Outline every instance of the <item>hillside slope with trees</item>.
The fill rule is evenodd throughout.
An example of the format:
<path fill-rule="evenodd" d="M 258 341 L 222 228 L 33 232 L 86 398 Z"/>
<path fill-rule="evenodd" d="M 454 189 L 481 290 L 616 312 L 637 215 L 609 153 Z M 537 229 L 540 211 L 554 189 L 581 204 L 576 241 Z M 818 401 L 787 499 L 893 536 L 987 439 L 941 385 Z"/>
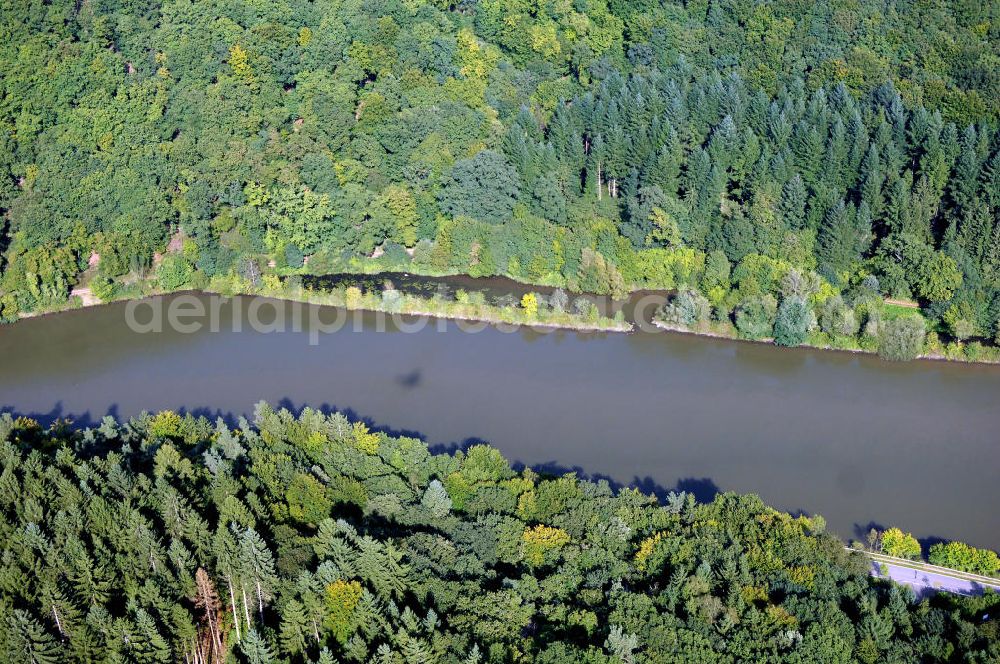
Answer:
<path fill-rule="evenodd" d="M 754 497 L 723 493 L 707 505 L 682 492 L 657 498 L 596 482 L 516 470 L 494 449 L 481 444 L 452 455 L 430 453 L 425 443 L 369 430 L 364 424 L 306 409 L 299 417 L 262 405 L 236 428 L 166 411 L 119 423 L 108 417 L 95 429 L 74 429 L 62 421 L 45 430 L 32 420 L 0 414 L 0 650 L 10 662 L 359 662 L 742 662 L 991 662 L 1000 657 L 998 595 L 966 599 L 942 594 L 917 602 L 909 589 L 870 578 L 866 560 L 825 532 L 822 518 L 780 514 Z"/>
<path fill-rule="evenodd" d="M 920 325 L 952 341 L 994 339 L 1000 317 L 1000 136 L 1000 19 L 996 3 L 842 0 L 820 2 L 713 0 L 678 2 L 471 0 L 344 0 L 241 2 L 15 0 L 0 10 L 0 269 L 0 318 L 63 306 L 75 285 L 87 285 L 100 300 L 131 293 L 148 277 L 163 290 L 256 280 L 262 270 L 329 272 L 352 269 L 375 254 L 387 266 L 431 273 L 505 274 L 522 281 L 618 295 L 634 287 L 678 288 L 692 292 L 684 323 L 728 322 L 744 336 L 799 343 L 807 333 L 824 334 L 829 344 L 878 335 L 894 316 L 881 305 L 884 296 L 917 300 L 923 309 Z"/>

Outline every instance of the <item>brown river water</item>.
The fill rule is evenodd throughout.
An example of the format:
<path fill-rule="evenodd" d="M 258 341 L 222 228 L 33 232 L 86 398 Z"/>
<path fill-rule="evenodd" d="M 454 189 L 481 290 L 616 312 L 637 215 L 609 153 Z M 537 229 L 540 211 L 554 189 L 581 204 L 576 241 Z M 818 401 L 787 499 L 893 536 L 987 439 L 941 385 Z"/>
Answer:
<path fill-rule="evenodd" d="M 106 413 L 121 417 L 167 408 L 235 420 L 261 399 L 296 409 L 308 406 L 342 410 L 386 430 L 420 437 L 440 451 L 483 441 L 492 443 L 514 462 L 553 472 L 569 471 L 661 492 L 684 488 L 707 500 L 717 491 L 754 492 L 779 509 L 823 514 L 830 529 L 847 539 L 860 536 L 872 525 L 897 525 L 922 538 L 962 539 L 974 545 L 1000 547 L 1000 367 L 925 361 L 893 364 L 865 355 L 776 347 L 671 333 L 589 333 L 486 329 L 465 332 L 449 321 L 386 321 L 375 314 L 348 314 L 341 310 L 284 304 L 283 320 L 269 299 L 254 313 L 251 298 L 235 298 L 213 307 L 214 295 L 184 295 L 207 309 L 197 331 L 130 329 L 127 304 L 120 303 L 30 319 L 0 327 L 0 409 L 41 418 L 70 417 L 80 423 L 97 423 Z M 178 295 L 135 308 L 133 319 L 150 322 L 154 304 L 165 311 Z M 338 332 L 319 334 L 313 316 L 327 322 L 337 314 L 350 322 Z M 285 322 L 285 331 L 250 329 L 250 317 Z"/>

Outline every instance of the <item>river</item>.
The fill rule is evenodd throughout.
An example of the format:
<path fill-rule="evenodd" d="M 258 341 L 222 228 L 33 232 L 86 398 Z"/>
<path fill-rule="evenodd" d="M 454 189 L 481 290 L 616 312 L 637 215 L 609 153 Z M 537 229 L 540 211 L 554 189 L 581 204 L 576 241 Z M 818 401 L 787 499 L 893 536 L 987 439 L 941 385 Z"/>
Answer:
<path fill-rule="evenodd" d="M 316 326 L 270 333 L 233 329 L 249 315 L 249 298 L 237 298 L 218 309 L 217 330 L 138 333 L 126 325 L 126 305 L 121 303 L 24 320 L 0 328 L 0 408 L 49 420 L 61 416 L 92 424 L 108 413 L 121 417 L 167 408 L 235 418 L 262 399 L 296 409 L 307 406 L 344 410 L 391 432 L 418 435 L 440 451 L 487 440 L 516 462 L 553 471 L 571 470 L 653 490 L 687 489 L 706 499 L 719 489 L 755 493 L 777 508 L 823 514 L 830 529 L 847 539 L 864 533 L 870 525 L 897 525 L 922 538 L 943 537 L 1000 549 L 1000 406 L 1000 368 L 926 361 L 892 364 L 870 356 L 769 346 L 669 333 L 607 334 L 486 329 L 472 334 L 440 321 L 406 332 L 390 321 L 382 331 L 374 314 L 358 315 L 357 324 L 309 342 Z"/>

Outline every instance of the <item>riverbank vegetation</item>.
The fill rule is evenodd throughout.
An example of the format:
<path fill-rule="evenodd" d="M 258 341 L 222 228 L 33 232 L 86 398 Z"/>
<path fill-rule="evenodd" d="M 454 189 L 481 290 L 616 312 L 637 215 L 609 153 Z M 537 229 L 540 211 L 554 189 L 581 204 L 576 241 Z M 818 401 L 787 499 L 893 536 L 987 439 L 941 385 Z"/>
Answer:
<path fill-rule="evenodd" d="M 372 3 L 283 0 L 264 7 L 239 3 L 82 3 L 24 1 L 0 15 L 0 179 L 0 319 L 63 307 L 74 292 L 82 301 L 125 296 L 149 279 L 167 291 L 234 275 L 253 282 L 268 272 L 370 270 L 376 265 L 434 274 L 500 275 L 580 292 L 622 294 L 634 288 L 690 289 L 708 301 L 714 324 L 785 342 L 885 348 L 885 354 L 911 355 L 916 322 L 887 324 L 858 298 L 913 300 L 931 338 L 923 352 L 975 356 L 996 336 L 1000 310 L 1000 142 L 995 122 L 1000 118 L 1000 20 L 989 3 L 771 3 L 754 7 L 734 2 L 628 3 L 601 0 L 534 7 L 514 0 L 445 3 L 387 0 Z M 897 326 L 890 345 L 878 328 Z"/>
<path fill-rule="evenodd" d="M 421 441 L 390 436 L 343 417 L 305 410 L 299 417 L 259 404 L 252 423 L 241 419 L 237 428 L 167 411 L 120 423 L 107 417 L 96 428 L 77 429 L 62 421 L 45 430 L 31 419 L 0 415 L 0 647 L 9 661 L 263 662 L 564 662 L 773 661 L 804 662 L 991 661 L 1000 657 L 998 596 L 971 598 L 943 595 L 917 601 L 909 589 L 869 577 L 868 562 L 825 531 L 822 518 L 793 517 L 766 507 L 757 497 L 722 494 L 705 504 L 684 493 L 669 493 L 660 500 L 631 489 L 614 490 L 605 483 L 515 469 L 495 450 L 480 444 L 454 454 L 432 454 Z"/>
<path fill-rule="evenodd" d="M 355 310 L 375 311 L 384 313 L 445 318 L 491 323 L 592 331 L 630 331 L 634 328 L 619 312 L 612 317 L 604 316 L 595 304 L 584 298 L 576 298 L 571 306 L 569 296 L 559 289 L 548 297 L 528 292 L 518 300 L 510 297 L 504 302 L 489 302 L 482 292 L 458 290 L 453 296 L 438 295 L 427 297 L 406 293 L 391 287 L 373 290 L 364 290 L 357 286 L 347 286 L 329 290 L 316 290 L 305 288 L 296 282 L 265 278 L 263 286 L 251 292 L 257 294 Z M 223 291 L 224 295 L 246 294 L 245 290 Z"/>
<path fill-rule="evenodd" d="M 801 275 L 793 271 L 787 273 L 777 295 L 765 294 L 743 300 L 732 312 L 726 307 L 714 307 L 698 290 L 686 289 L 674 294 L 654 316 L 654 323 L 664 329 L 756 341 L 767 341 L 784 346 L 805 345 L 818 348 L 877 353 L 885 359 L 900 361 L 920 357 L 961 361 L 995 363 L 1000 362 L 1000 346 L 978 340 L 957 340 L 940 333 L 932 322 L 913 305 L 902 305 L 885 300 L 875 292 L 864 288 L 843 293 L 827 292 L 803 292 L 796 287 Z"/>

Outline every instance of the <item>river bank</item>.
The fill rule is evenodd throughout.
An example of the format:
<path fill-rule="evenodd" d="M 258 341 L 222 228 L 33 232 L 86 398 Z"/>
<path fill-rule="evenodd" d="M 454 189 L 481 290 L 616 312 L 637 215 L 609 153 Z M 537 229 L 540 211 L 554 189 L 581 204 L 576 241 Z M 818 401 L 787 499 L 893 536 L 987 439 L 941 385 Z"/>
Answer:
<path fill-rule="evenodd" d="M 697 330 L 667 323 L 659 320 L 653 320 L 650 324 L 664 332 L 719 339 L 735 342 L 775 346 L 773 338 L 751 339 L 740 337 L 734 333 L 725 333 L 721 331 L 708 329 Z M 919 360 L 993 366 L 1000 365 L 1000 352 L 996 352 L 994 357 L 973 359 L 960 355 L 946 355 L 942 353 L 924 353 L 917 356 L 914 360 Z M 826 352 L 855 354 L 878 357 L 878 352 L 873 348 L 847 347 L 816 343 L 808 340 L 805 343 L 791 347 L 818 350 Z"/>
<path fill-rule="evenodd" d="M 624 299 L 573 292 L 566 297 L 593 304 L 584 314 L 546 308 L 546 299 L 559 288 L 551 285 L 526 283 L 505 277 L 487 278 L 445 273 L 424 274 L 368 269 L 361 271 L 314 276 L 291 270 L 283 278 L 273 274 L 265 275 L 259 288 L 227 280 L 215 280 L 194 288 L 188 286 L 172 291 L 157 288 L 152 281 L 134 283 L 120 296 L 102 302 L 94 297 L 80 298 L 77 289 L 65 305 L 38 312 L 21 313 L 20 318 L 31 318 L 110 303 L 190 291 L 224 295 L 257 295 L 311 304 L 340 307 L 353 311 L 366 311 L 505 325 L 528 326 L 584 332 L 610 332 L 655 331 L 772 345 L 772 338 L 746 339 L 737 335 L 731 325 L 704 325 L 694 328 L 665 323 L 646 307 L 640 311 L 636 304 L 646 295 L 653 294 L 665 301 L 670 292 L 635 289 Z M 932 332 L 923 352 L 914 359 L 969 364 L 1000 365 L 1000 348 L 990 345 L 956 342 L 944 344 Z M 822 334 L 811 334 L 798 348 L 877 356 L 875 346 L 865 347 L 851 339 L 838 344 L 828 343 Z M 458 299 L 451 301 L 432 293 L 446 283 Z M 538 309 L 529 310 L 521 306 L 520 298 L 529 293 L 535 296 Z M 399 292 L 399 300 L 386 300 L 386 293 Z M 504 305 L 490 304 L 486 296 L 495 300 L 508 299 Z M 350 284 L 363 284 L 349 298 Z M 408 283 L 399 288 L 392 283 L 404 277 Z M 886 300 L 889 305 L 898 306 L 898 301 Z"/>
<path fill-rule="evenodd" d="M 587 332 L 631 332 L 634 326 L 623 319 L 603 316 L 596 308 L 591 308 L 585 315 L 551 309 L 534 297 L 511 306 L 498 306 L 490 304 L 472 294 L 460 295 L 455 301 L 417 296 L 392 289 L 379 293 L 363 291 L 355 286 L 326 292 L 291 286 L 291 288 L 266 289 L 250 293 L 229 293 L 207 290 L 205 292 L 221 295 L 235 294 L 248 296 L 259 295 L 283 300 L 323 306 L 337 307 L 350 311 L 363 311 L 395 315 L 425 317 L 499 325 Z"/>
<path fill-rule="evenodd" d="M 495 297 L 503 293 L 512 294 L 517 297 L 530 292 L 546 296 L 562 288 L 551 284 L 534 284 L 509 277 L 473 277 L 460 273 L 438 272 L 419 269 L 403 273 L 365 263 L 351 266 L 357 270 L 326 275 L 303 274 L 299 271 L 288 271 L 293 277 L 318 283 L 337 284 L 351 280 L 378 279 L 393 282 L 401 278 L 410 281 L 423 280 L 431 285 L 445 283 L 454 288 L 491 293 Z M 666 324 L 655 316 L 659 308 L 676 290 L 653 290 L 634 288 L 625 296 L 616 299 L 609 295 L 569 292 L 570 297 L 589 299 L 606 316 L 622 313 L 631 330 L 672 332 L 706 337 L 775 345 L 772 338 L 746 339 L 739 336 L 732 325 L 702 326 L 696 329 Z M 912 359 L 987 365 L 1000 365 L 1000 347 L 975 341 L 943 343 L 935 332 L 929 331 L 924 352 Z M 832 343 L 828 336 L 818 332 L 809 334 L 805 341 L 797 347 L 828 351 L 878 356 L 876 344 L 865 345 L 857 339 L 838 338 Z M 916 302 L 885 298 L 886 307 L 919 313 L 919 306 Z M 649 295 L 659 299 L 654 310 L 650 312 L 643 299 Z"/>
<path fill-rule="evenodd" d="M 366 312 L 487 324 L 497 326 L 508 326 L 583 332 L 604 332 L 627 333 L 633 331 L 634 326 L 624 320 L 606 317 L 597 313 L 584 315 L 541 309 L 518 307 L 500 307 L 481 302 L 446 302 L 403 294 L 397 299 L 388 300 L 371 293 L 356 292 L 343 294 L 296 289 L 224 290 L 208 287 L 200 289 L 183 289 L 175 291 L 152 291 L 137 297 L 126 297 L 72 304 L 64 307 L 20 314 L 21 321 L 53 316 L 64 313 L 108 306 L 118 303 L 138 302 L 149 298 L 188 294 L 203 294 L 227 297 L 261 297 L 288 302 L 340 308 L 350 312 Z"/>

